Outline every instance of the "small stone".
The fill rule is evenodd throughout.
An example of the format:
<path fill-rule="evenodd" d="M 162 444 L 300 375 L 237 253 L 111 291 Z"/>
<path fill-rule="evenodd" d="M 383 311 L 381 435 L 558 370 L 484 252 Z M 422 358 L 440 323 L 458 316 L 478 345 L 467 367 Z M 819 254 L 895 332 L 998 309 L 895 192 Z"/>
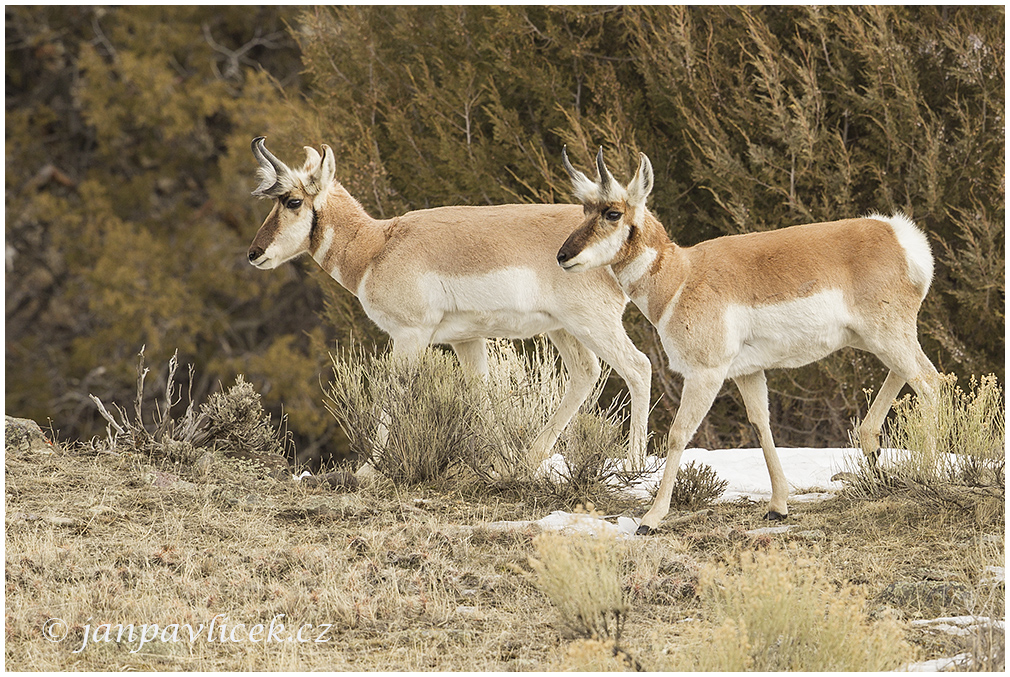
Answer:
<path fill-rule="evenodd" d="M 35 453 L 53 453 L 53 446 L 45 436 L 40 427 L 35 421 L 28 419 L 15 418 L 10 416 L 5 416 L 5 452 L 17 455 L 25 455 Z"/>
<path fill-rule="evenodd" d="M 322 475 L 305 477 L 301 481 L 306 487 L 313 488 L 326 488 L 341 492 L 345 492 L 356 491 L 359 487 L 359 480 L 354 474 L 343 471 L 335 471 Z"/>

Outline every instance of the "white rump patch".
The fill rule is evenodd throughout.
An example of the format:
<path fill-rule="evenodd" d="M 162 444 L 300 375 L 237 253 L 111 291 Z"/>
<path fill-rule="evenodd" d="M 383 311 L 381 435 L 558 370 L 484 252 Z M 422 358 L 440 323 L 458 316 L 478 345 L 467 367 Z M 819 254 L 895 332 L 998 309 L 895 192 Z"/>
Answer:
<path fill-rule="evenodd" d="M 930 245 L 926 236 L 918 226 L 904 214 L 899 212 L 889 217 L 874 212 L 870 214 L 868 218 L 883 221 L 891 226 L 899 243 L 904 250 L 908 266 L 910 280 L 920 289 L 923 299 L 929 288 L 933 276 L 934 264 Z"/>

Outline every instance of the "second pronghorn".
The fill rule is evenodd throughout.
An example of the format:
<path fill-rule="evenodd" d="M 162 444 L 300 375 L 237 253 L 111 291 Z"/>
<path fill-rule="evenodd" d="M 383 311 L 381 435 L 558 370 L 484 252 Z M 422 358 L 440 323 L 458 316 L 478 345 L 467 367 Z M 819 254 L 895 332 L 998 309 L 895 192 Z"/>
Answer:
<path fill-rule="evenodd" d="M 788 485 L 771 435 L 765 369 L 798 367 L 819 360 L 847 345 L 874 353 L 890 370 L 858 431 L 863 452 L 875 461 L 881 427 L 895 397 L 907 381 L 924 399 L 931 400 L 938 373 L 917 342 L 917 314 L 933 276 L 933 259 L 926 235 L 902 213 L 796 226 L 771 231 L 722 237 L 684 248 L 671 241 L 661 223 L 647 209 L 646 202 L 654 183 L 651 161 L 642 153 L 638 169 L 626 187 L 617 182 L 603 162 L 602 147 L 597 156 L 597 181 L 574 169 L 563 151 L 563 163 L 572 180 L 576 199 L 584 205 L 585 221 L 562 245 L 556 258 L 563 269 L 574 272 L 609 266 L 625 293 L 658 330 L 672 370 L 684 376 L 682 399 L 668 438 L 668 458 L 655 502 L 641 521 L 640 535 L 654 531 L 667 513 L 680 458 L 726 379 L 733 379 L 741 392 L 750 421 L 756 426 L 773 487 L 767 518 L 780 520 L 787 515 Z"/>

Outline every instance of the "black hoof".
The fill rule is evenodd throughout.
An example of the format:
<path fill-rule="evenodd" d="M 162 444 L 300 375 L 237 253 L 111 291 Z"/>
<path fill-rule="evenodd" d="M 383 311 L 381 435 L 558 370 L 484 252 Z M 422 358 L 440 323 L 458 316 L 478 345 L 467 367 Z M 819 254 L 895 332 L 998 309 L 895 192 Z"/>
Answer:
<path fill-rule="evenodd" d="M 642 524 L 644 525 L 640 525 L 636 531 L 636 535 L 641 536 L 647 536 L 654 532 L 649 526 Z"/>
<path fill-rule="evenodd" d="M 776 511 L 768 511 L 764 517 L 764 519 L 772 521 L 780 521 L 785 520 L 788 516 L 788 514 L 782 514 Z"/>

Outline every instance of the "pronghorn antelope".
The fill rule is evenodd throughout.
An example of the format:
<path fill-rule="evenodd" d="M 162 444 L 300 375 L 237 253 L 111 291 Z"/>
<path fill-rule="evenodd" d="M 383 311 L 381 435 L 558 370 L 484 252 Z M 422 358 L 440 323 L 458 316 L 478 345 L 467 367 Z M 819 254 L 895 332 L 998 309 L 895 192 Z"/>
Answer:
<path fill-rule="evenodd" d="M 848 345 L 874 353 L 890 370 L 859 429 L 860 446 L 873 463 L 877 457 L 881 424 L 905 381 L 929 402 L 938 374 L 917 341 L 916 317 L 933 275 L 933 260 L 926 236 L 905 215 L 880 216 L 795 226 L 773 231 L 722 237 L 685 248 L 671 242 L 662 224 L 648 210 L 645 203 L 654 183 L 651 163 L 643 153 L 635 175 L 626 187 L 619 184 L 605 166 L 601 148 L 596 158 L 599 179 L 594 181 L 572 167 L 565 150 L 562 161 L 573 182 L 574 194 L 585 208 L 585 221 L 565 242 L 556 256 L 561 267 L 574 272 L 609 266 L 625 292 L 658 330 L 672 370 L 684 376 L 681 402 L 669 434 L 667 462 L 655 502 L 643 518 L 638 533 L 649 534 L 667 513 L 681 455 L 727 378 L 733 379 L 741 392 L 750 421 L 757 429 L 773 488 L 767 519 L 783 519 L 787 514 L 788 485 L 779 461 L 769 425 L 765 369 L 803 366 Z"/>
<path fill-rule="evenodd" d="M 251 142 L 262 182 L 252 195 L 276 200 L 248 250 L 249 261 L 259 269 L 270 269 L 306 252 L 330 275 L 359 299 L 368 317 L 393 338 L 393 353 L 414 353 L 433 343 L 449 343 L 463 368 L 471 373 L 488 374 L 486 338 L 528 338 L 545 332 L 560 354 L 569 377 L 562 401 L 527 451 L 534 469 L 549 453 L 563 430 L 590 394 L 601 372 L 597 354 L 627 382 L 631 397 L 629 460 L 639 466 L 645 459 L 651 378 L 651 361 L 628 338 L 621 321 L 627 299 L 609 271 L 602 269 L 569 276 L 558 267 L 554 256 L 566 237 L 581 221 L 582 209 L 577 205 L 547 205 L 455 206 L 414 211 L 386 220 L 373 219 L 335 178 L 335 154 L 324 144 L 322 154 L 306 146 L 307 159 L 301 169 L 290 169 L 266 149 L 263 136 Z"/>

